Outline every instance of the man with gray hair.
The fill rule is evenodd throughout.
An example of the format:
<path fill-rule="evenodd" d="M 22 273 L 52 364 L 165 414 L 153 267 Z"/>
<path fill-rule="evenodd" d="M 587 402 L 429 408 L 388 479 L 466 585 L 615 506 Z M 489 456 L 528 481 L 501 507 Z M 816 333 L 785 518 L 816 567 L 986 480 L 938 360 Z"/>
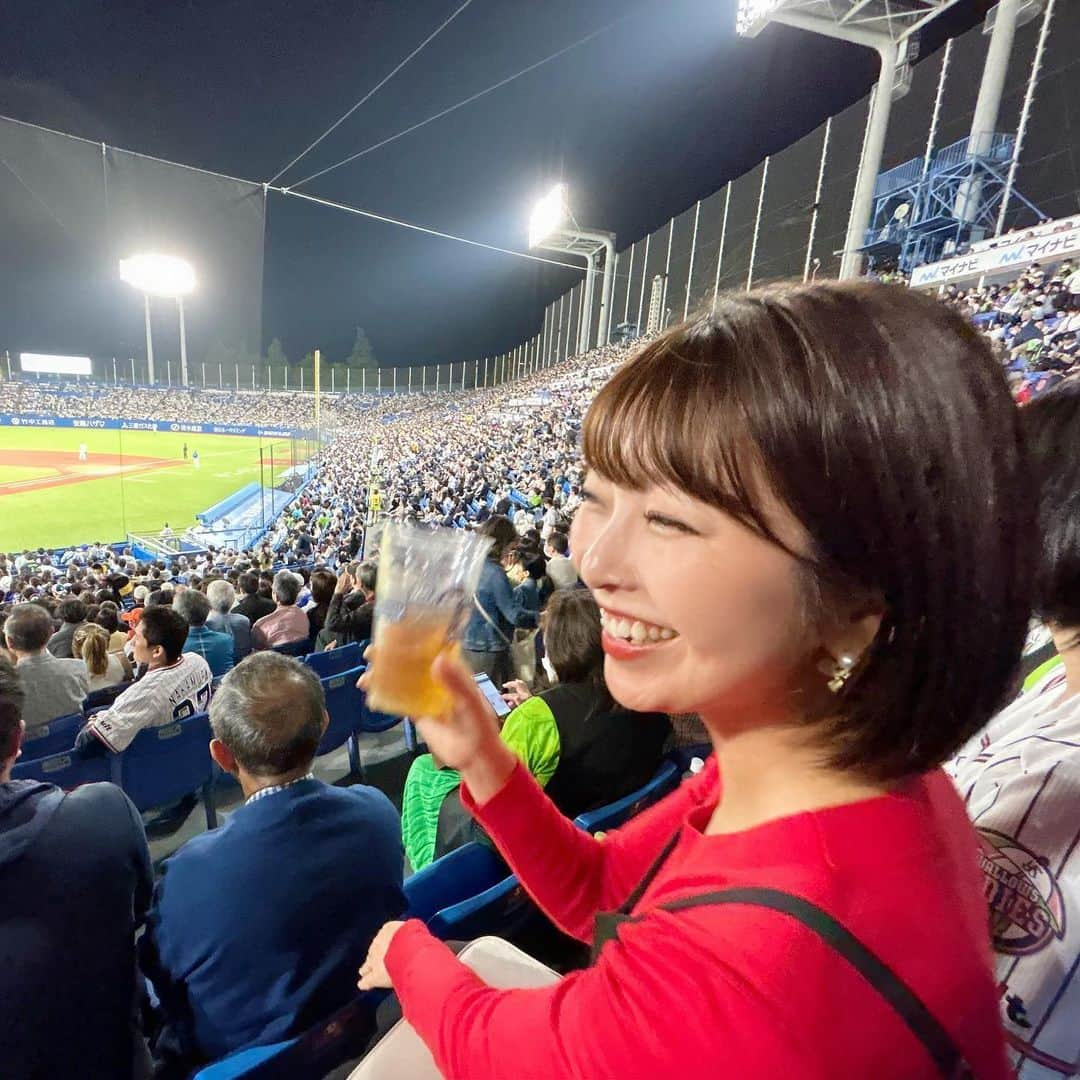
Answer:
<path fill-rule="evenodd" d="M 183 653 L 195 653 L 203 657 L 209 666 L 213 677 L 218 679 L 234 667 L 233 650 L 233 641 L 230 635 L 219 632 L 206 625 L 211 607 L 206 596 L 193 587 L 185 587 L 174 596 L 172 607 L 188 622 L 188 633 L 183 649 Z"/>
<path fill-rule="evenodd" d="M 251 655 L 226 676 L 211 703 L 212 758 L 238 780 L 246 800 L 221 827 L 192 839 L 165 863 L 141 945 L 141 963 L 160 1000 L 166 1027 L 156 1049 L 185 1067 L 221 1057 L 242 1047 L 288 1039 L 350 1001 L 355 994 L 355 974 L 382 922 L 399 917 L 405 905 L 402 889 L 403 854 L 398 814 L 385 794 L 369 786 L 335 787 L 313 778 L 312 763 L 327 722 L 322 686 L 313 671 L 295 659 L 271 652 Z"/>
<path fill-rule="evenodd" d="M 273 578 L 272 592 L 276 607 L 272 613 L 258 620 L 252 627 L 252 645 L 255 650 L 271 649 L 277 646 L 307 640 L 311 632 L 306 613 L 296 605 L 304 580 L 298 575 L 286 570 L 281 570 Z"/>
<path fill-rule="evenodd" d="M 44 608 L 33 602 L 16 606 L 5 622 L 3 628 L 7 647 L 15 657 L 19 675 L 26 697 L 22 715 L 28 738 L 33 739 L 38 729 L 60 717 L 81 712 L 83 701 L 88 692 L 88 677 L 85 665 L 82 660 L 57 658 L 47 650 L 47 645 L 53 634 L 52 619 Z"/>
<path fill-rule="evenodd" d="M 229 634 L 233 641 L 233 650 L 234 662 L 238 663 L 251 652 L 251 624 L 246 616 L 232 609 L 236 602 L 236 593 L 231 583 L 225 580 L 214 580 L 209 583 L 206 590 L 206 595 L 210 605 L 211 612 L 206 621 L 206 625 L 216 631 Z"/>

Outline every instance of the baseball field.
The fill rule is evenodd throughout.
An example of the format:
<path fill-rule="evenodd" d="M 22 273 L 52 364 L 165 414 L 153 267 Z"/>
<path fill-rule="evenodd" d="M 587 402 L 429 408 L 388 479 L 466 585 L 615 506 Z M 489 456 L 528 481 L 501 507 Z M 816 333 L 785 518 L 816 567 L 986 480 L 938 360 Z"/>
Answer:
<path fill-rule="evenodd" d="M 167 522 L 176 534 L 195 522 L 195 515 L 254 480 L 271 486 L 294 462 L 289 440 L 272 441 L 255 437 L 135 431 L 0 427 L 0 550 L 9 552 L 26 548 L 70 546 L 94 541 L 111 542 L 124 540 L 129 532 L 158 532 Z"/>

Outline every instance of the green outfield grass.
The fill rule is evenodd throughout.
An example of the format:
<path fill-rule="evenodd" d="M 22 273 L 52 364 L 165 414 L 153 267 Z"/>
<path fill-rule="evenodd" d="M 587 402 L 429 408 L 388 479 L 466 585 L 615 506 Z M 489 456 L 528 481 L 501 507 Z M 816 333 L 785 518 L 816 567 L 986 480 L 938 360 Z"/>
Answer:
<path fill-rule="evenodd" d="M 260 477 L 260 447 L 264 456 L 263 478 L 268 487 L 291 465 L 291 441 L 235 436 L 45 428 L 0 427 L 0 550 L 9 551 L 31 547 L 58 547 L 95 541 L 110 542 L 125 540 L 128 532 L 157 532 L 166 521 L 177 534 L 195 521 L 194 515 Z M 87 462 L 78 461 L 79 443 L 87 444 Z M 196 470 L 189 455 L 197 449 L 201 466 Z M 126 470 L 112 475 L 93 475 L 97 470 Z M 40 487 L 52 478 L 68 481 L 54 486 Z M 44 451 L 55 455 L 43 461 L 34 458 Z M 185 442 L 189 453 L 188 461 L 182 458 Z"/>

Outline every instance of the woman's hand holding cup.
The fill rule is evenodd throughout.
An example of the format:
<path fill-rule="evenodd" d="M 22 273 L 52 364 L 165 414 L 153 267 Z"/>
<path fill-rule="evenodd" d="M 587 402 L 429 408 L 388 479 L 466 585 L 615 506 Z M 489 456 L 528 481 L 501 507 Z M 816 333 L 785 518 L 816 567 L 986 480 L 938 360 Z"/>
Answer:
<path fill-rule="evenodd" d="M 453 705 L 443 717 L 413 717 L 422 739 L 443 766 L 458 770 L 475 801 L 483 804 L 503 786 L 516 764 L 517 756 L 500 740 L 498 723 L 490 706 L 477 686 L 470 670 L 452 650 L 445 650 L 435 660 L 431 669 L 432 677 L 449 692 Z M 373 645 L 364 652 L 369 666 L 356 685 L 361 689 L 367 690 L 371 668 L 378 664 L 378 649 Z"/>

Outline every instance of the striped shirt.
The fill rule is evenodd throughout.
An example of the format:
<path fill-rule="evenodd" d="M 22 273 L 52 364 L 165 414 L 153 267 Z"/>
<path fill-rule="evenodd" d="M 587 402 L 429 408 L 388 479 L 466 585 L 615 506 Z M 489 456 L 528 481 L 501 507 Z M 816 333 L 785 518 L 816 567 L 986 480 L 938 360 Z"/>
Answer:
<path fill-rule="evenodd" d="M 991 916 L 991 928 L 1006 1033 L 1020 1080 L 1047 1080 L 1074 1073 L 1080 1065 L 1080 817 L 1080 694 L 1064 700 L 1065 670 L 1057 666 L 999 715 L 945 766 L 964 800 L 981 837 L 980 859 Z"/>
<path fill-rule="evenodd" d="M 94 715 L 86 727 L 113 752 L 120 752 L 126 749 L 142 729 L 167 725 L 206 710 L 210 701 L 212 674 L 204 658 L 193 653 L 184 653 L 176 664 L 151 670 L 121 694 L 110 708 Z"/>

